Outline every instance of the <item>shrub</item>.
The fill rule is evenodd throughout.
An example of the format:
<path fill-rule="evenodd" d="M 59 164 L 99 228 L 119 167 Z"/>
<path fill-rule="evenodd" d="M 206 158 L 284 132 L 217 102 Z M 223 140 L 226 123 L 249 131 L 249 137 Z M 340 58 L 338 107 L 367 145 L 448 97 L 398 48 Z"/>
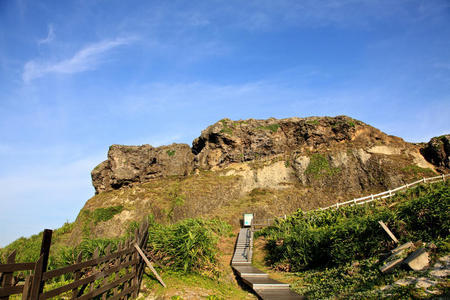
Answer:
<path fill-rule="evenodd" d="M 214 265 L 216 261 L 217 243 L 219 235 L 227 234 L 231 231 L 231 227 L 227 224 L 218 220 L 214 220 L 208 221 L 200 219 L 187 219 L 172 225 L 164 226 L 156 223 L 152 223 L 149 229 L 149 237 L 148 248 L 170 268 L 177 271 L 188 272 L 197 272 L 202 273 L 214 271 L 215 269 Z"/>
<path fill-rule="evenodd" d="M 266 248 L 268 252 L 267 259 L 271 264 L 294 270 L 308 269 L 318 267 L 343 265 L 357 259 L 364 259 L 376 256 L 393 246 L 378 223 L 379 219 L 389 223 L 390 230 L 402 233 L 401 239 L 418 240 L 439 242 L 448 238 L 448 233 L 450 229 L 450 217 L 448 213 L 450 209 L 450 182 L 426 186 L 419 186 L 393 198 L 391 207 L 372 204 L 368 205 L 343 207 L 337 210 L 314 211 L 305 213 L 300 210 L 285 220 L 280 219 L 273 225 L 259 232 L 255 236 L 263 236 L 267 239 Z"/>

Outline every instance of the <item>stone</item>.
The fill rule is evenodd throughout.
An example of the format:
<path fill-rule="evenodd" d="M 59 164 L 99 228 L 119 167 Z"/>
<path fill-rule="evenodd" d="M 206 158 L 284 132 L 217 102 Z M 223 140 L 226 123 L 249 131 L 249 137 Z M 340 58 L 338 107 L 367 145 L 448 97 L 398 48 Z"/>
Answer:
<path fill-rule="evenodd" d="M 145 182 L 153 178 L 172 176 L 185 176 L 191 174 L 194 168 L 193 160 L 194 156 L 190 148 L 187 144 L 173 144 L 168 146 L 154 147 L 150 145 L 134 146 L 112 145 L 108 152 L 108 159 L 97 166 L 91 173 L 93 184 L 97 193 L 127 186 L 137 183 Z"/>
<path fill-rule="evenodd" d="M 416 250 L 407 257 L 404 261 L 405 264 L 409 266 L 412 270 L 416 271 L 420 271 L 423 270 L 428 267 L 429 263 L 429 256 L 427 251 L 423 247 Z"/>
<path fill-rule="evenodd" d="M 97 194 L 168 176 L 186 176 L 204 170 L 218 171 L 232 168 L 236 165 L 246 164 L 251 170 L 245 174 L 235 174 L 256 183 L 254 174 L 258 168 L 265 167 L 272 178 L 273 171 L 284 175 L 277 180 L 266 180 L 268 184 L 256 184 L 253 188 L 270 188 L 279 189 L 282 184 L 301 184 L 318 190 L 324 187 L 333 186 L 335 193 L 334 197 L 346 199 L 350 195 L 358 195 L 368 190 L 383 190 L 402 185 L 411 180 L 412 174 L 398 172 L 407 169 L 412 165 L 433 167 L 420 153 L 425 144 L 410 144 L 400 138 L 388 135 L 369 125 L 346 116 L 316 117 L 257 120 L 253 119 L 235 121 L 224 119 L 206 128 L 192 143 L 192 147 L 186 144 L 174 144 L 155 148 L 150 145 L 134 146 L 112 145 L 108 152 L 108 159 L 97 166 L 91 173 L 93 185 Z M 447 163 L 438 158 L 448 152 L 443 141 L 443 147 L 438 154 L 429 154 L 429 160 L 440 166 Z M 422 153 L 432 153 L 426 149 Z M 275 163 L 279 164 L 272 168 Z"/>
<path fill-rule="evenodd" d="M 421 150 L 422 155 L 424 156 L 426 160 L 435 165 L 442 171 L 448 170 L 450 167 L 450 134 L 446 134 L 441 136 L 432 138 Z"/>

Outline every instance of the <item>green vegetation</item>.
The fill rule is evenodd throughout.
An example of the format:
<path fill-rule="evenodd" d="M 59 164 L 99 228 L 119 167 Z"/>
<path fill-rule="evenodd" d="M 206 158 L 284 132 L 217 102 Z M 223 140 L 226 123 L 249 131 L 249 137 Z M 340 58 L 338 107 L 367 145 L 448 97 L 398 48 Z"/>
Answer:
<path fill-rule="evenodd" d="M 123 211 L 123 207 L 124 206 L 120 205 L 119 206 L 115 206 L 103 208 L 99 208 L 95 209 L 92 213 L 92 219 L 94 223 L 94 224 L 98 224 L 100 222 L 104 222 L 110 220 L 114 215 L 118 214 Z"/>
<path fill-rule="evenodd" d="M 224 222 L 217 219 L 210 220 L 194 219 L 187 219 L 174 224 L 165 226 L 152 221 L 149 230 L 149 235 L 148 250 L 152 252 L 154 256 L 159 258 L 160 261 L 165 262 L 168 268 L 175 271 L 180 271 L 184 273 L 198 273 L 213 276 L 217 276 L 218 272 L 216 264 L 217 244 L 219 236 L 228 235 L 231 231 L 231 226 Z"/>
<path fill-rule="evenodd" d="M 416 165 L 409 165 L 409 166 L 402 168 L 401 171 L 405 173 L 412 174 L 415 176 L 419 175 L 426 176 L 431 176 L 436 174 L 430 169 L 428 168 L 422 168 Z"/>
<path fill-rule="evenodd" d="M 384 258 L 384 254 L 395 246 L 377 222 L 381 220 L 385 222 L 402 243 L 408 241 L 422 241 L 436 246 L 431 255 L 444 255 L 450 252 L 450 239 L 448 235 L 450 228 L 450 181 L 428 185 L 421 185 L 396 196 L 384 203 L 373 203 L 359 206 L 349 206 L 334 210 L 304 212 L 299 211 L 285 220 L 280 219 L 272 226 L 260 231 L 255 235 L 265 237 L 266 260 L 274 269 L 296 272 L 289 275 L 295 282 L 292 286 L 300 293 L 310 298 L 325 298 L 331 295 L 338 298 L 365 299 L 377 299 L 387 296 L 378 288 L 383 285 L 388 285 L 412 272 L 400 269 L 388 274 L 381 274 L 379 270 Z M 412 287 L 402 288 L 389 289 L 392 299 L 421 297 L 420 291 Z"/>
<path fill-rule="evenodd" d="M 169 154 L 167 155 L 171 157 L 175 155 L 176 151 L 177 150 L 167 150 L 166 153 Z"/>
<path fill-rule="evenodd" d="M 327 159 L 324 155 L 317 153 L 315 153 L 310 157 L 310 161 L 307 168 L 306 167 L 305 174 L 308 175 L 313 175 L 314 179 L 318 179 L 324 176 L 331 176 L 336 174 L 341 171 L 340 170 L 339 168 L 331 167 L 328 160 Z"/>
<path fill-rule="evenodd" d="M 228 121 L 227 119 L 223 119 L 219 121 L 222 123 L 223 127 L 220 131 L 221 133 L 225 133 L 231 135 L 233 134 L 233 128 L 232 128 L 234 125 L 232 122 L 231 127 L 229 126 Z"/>
<path fill-rule="evenodd" d="M 355 127 L 355 122 L 353 121 L 347 121 L 347 124 L 351 127 Z"/>
<path fill-rule="evenodd" d="M 316 126 L 319 125 L 319 120 L 317 119 L 313 120 L 307 120 L 306 122 L 307 124 Z"/>
<path fill-rule="evenodd" d="M 212 300 L 225 299 L 248 299 L 247 296 L 249 294 L 237 285 L 223 278 L 218 279 L 200 275 L 195 273 L 183 274 L 173 271 L 164 271 L 163 279 L 168 288 L 163 287 L 153 278 L 144 273 L 143 287 L 151 292 L 156 299 L 198 299 L 191 294 L 205 295 L 207 292 L 209 295 L 205 297 L 198 296 L 199 299 L 208 299 Z M 184 298 L 184 294 L 189 295 Z"/>
<path fill-rule="evenodd" d="M 279 127 L 280 127 L 279 124 L 269 124 L 271 125 L 264 126 L 260 126 L 255 129 L 260 130 L 266 130 L 270 131 L 274 133 L 278 131 Z"/>

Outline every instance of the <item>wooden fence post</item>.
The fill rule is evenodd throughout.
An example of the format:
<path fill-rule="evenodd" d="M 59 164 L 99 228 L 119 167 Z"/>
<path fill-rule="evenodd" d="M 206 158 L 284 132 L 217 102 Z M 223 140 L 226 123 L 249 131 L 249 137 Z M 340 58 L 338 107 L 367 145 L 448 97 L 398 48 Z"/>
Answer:
<path fill-rule="evenodd" d="M 5 288 L 13 286 L 13 272 L 5 272 L 3 275 L 3 279 L 1 285 L 2 288 Z M 16 252 L 16 250 L 15 250 L 8 256 L 7 261 L 8 264 L 12 263 L 11 264 L 15 262 Z M 0 299 L 5 300 L 9 299 L 9 296 L 4 296 L 6 297 L 1 297 Z"/>
<path fill-rule="evenodd" d="M 52 230 L 46 228 L 43 233 L 43 237 L 41 247 L 40 257 L 38 261 L 34 270 L 33 281 L 31 291 L 31 299 L 39 299 L 39 294 L 42 293 L 45 282 L 42 281 L 42 277 L 47 268 L 50 248 L 52 235 Z"/>

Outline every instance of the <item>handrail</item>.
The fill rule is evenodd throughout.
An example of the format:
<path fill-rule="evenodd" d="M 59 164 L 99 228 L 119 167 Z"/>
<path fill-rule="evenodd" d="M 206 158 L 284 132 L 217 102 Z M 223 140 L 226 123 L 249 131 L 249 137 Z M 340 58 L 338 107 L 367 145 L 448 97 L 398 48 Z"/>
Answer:
<path fill-rule="evenodd" d="M 450 176 L 450 174 L 441 174 L 441 175 L 425 178 L 425 177 L 419 180 L 410 183 L 406 183 L 405 185 L 389 190 L 375 194 L 370 195 L 357 198 L 343 202 L 338 202 L 335 204 L 326 207 L 322 207 L 315 209 L 309 211 L 325 210 L 333 208 L 337 209 L 340 207 L 347 205 L 360 205 L 368 203 L 376 200 L 389 198 L 392 197 L 399 191 L 410 188 L 417 185 L 421 183 L 433 183 L 441 181 L 446 181 L 446 178 Z M 263 223 L 259 224 L 255 224 L 252 219 L 252 229 L 254 232 L 254 225 L 259 226 L 264 225 Z M 274 220 L 274 218 L 266 220 Z M 286 218 L 286 216 L 283 217 Z"/>

